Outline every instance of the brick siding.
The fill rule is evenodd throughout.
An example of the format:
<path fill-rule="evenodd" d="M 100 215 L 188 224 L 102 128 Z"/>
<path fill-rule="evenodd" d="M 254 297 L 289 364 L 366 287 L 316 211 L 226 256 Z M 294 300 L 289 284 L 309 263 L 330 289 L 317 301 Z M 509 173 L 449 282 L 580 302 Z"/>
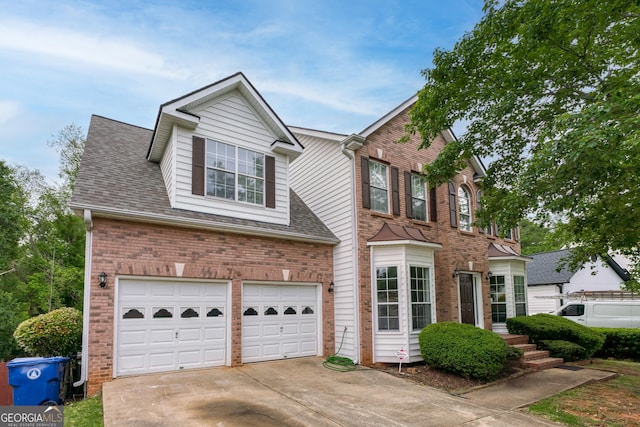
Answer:
<path fill-rule="evenodd" d="M 334 353 L 334 329 L 333 294 L 325 291 L 333 278 L 333 246 L 329 245 L 174 227 L 100 218 L 94 218 L 92 238 L 91 293 L 89 328 L 89 363 L 88 394 L 93 395 L 99 391 L 103 382 L 112 380 L 113 374 L 114 300 L 114 276 L 127 276 L 176 277 L 175 263 L 185 263 L 183 278 L 208 280 L 213 279 L 223 279 L 232 281 L 231 348 L 231 365 L 241 365 L 241 344 L 242 282 L 247 281 L 283 282 L 283 269 L 290 270 L 289 282 L 322 283 L 323 355 Z M 103 289 L 98 286 L 97 276 L 102 270 L 108 274 L 108 285 Z"/>
<path fill-rule="evenodd" d="M 473 227 L 472 232 L 464 232 L 450 226 L 449 213 L 448 184 L 440 185 L 437 189 L 437 222 L 427 222 L 417 221 L 407 218 L 404 194 L 404 171 L 415 171 L 418 163 L 426 164 L 431 163 L 447 142 L 439 135 L 427 150 L 418 150 L 420 138 L 414 134 L 406 144 L 397 142 L 405 133 L 404 124 L 408 122 L 407 110 L 398 115 L 368 137 L 363 147 L 356 152 L 356 192 L 358 211 L 359 278 L 361 331 L 361 364 L 368 365 L 373 364 L 373 324 L 370 253 L 366 242 L 377 233 L 385 222 L 422 229 L 434 242 L 442 244 L 442 249 L 435 251 L 436 321 L 459 321 L 458 292 L 457 278 L 452 277 L 456 267 L 461 270 L 481 273 L 484 328 L 490 330 L 492 326 L 489 282 L 486 275 L 489 269 L 488 252 L 489 242 L 506 243 L 520 251 L 519 243 L 486 236 Z M 361 157 L 369 157 L 399 168 L 400 172 L 400 216 L 381 214 L 362 207 Z M 476 204 L 476 192 L 479 188 L 473 181 L 474 170 L 469 166 L 456 175 L 453 180 L 457 188 L 464 182 L 470 191 L 472 211 Z M 469 262 L 473 262 L 473 268 L 469 268 Z"/>

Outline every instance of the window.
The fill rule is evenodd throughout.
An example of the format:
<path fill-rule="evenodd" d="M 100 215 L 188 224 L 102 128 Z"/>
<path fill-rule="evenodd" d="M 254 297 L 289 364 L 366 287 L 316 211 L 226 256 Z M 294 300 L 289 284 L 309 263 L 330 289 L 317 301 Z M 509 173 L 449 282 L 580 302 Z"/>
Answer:
<path fill-rule="evenodd" d="M 371 209 L 378 212 L 389 213 L 388 182 L 388 169 L 387 165 L 373 161 L 369 161 L 370 185 Z"/>
<path fill-rule="evenodd" d="M 431 323 L 431 303 L 430 280 L 429 269 L 427 268 L 410 266 L 410 273 L 411 308 L 412 312 L 412 331 L 419 331 Z"/>
<path fill-rule="evenodd" d="M 407 198 L 407 206 L 411 205 L 409 210 L 411 214 L 409 216 L 413 219 L 421 221 L 427 221 L 427 197 L 426 184 L 424 179 L 421 175 L 413 174 L 406 174 L 405 179 L 410 179 L 410 191 Z"/>
<path fill-rule="evenodd" d="M 505 280 L 505 276 L 490 276 L 490 291 L 492 306 L 492 323 L 502 323 L 506 322 L 506 303 Z"/>
<path fill-rule="evenodd" d="M 218 141 L 207 140 L 206 147 L 206 194 L 210 196 L 260 205 L 264 205 L 264 193 L 265 169 L 264 165 L 265 155 Z"/>
<path fill-rule="evenodd" d="M 517 275 L 513 277 L 514 294 L 515 306 L 515 316 L 527 316 L 526 301 L 525 284 L 525 280 L 524 276 Z"/>
<path fill-rule="evenodd" d="M 571 304 L 573 305 L 569 305 L 563 309 L 560 313 L 561 316 L 583 316 L 584 314 L 584 304 Z"/>
<path fill-rule="evenodd" d="M 471 200 L 470 195 L 466 188 L 461 185 L 458 189 L 458 211 L 459 215 L 460 229 L 466 231 L 472 231 L 471 224 Z"/>
<path fill-rule="evenodd" d="M 376 272 L 377 304 L 378 324 L 378 331 L 399 331 L 399 315 L 398 290 L 397 267 L 377 267 Z"/>

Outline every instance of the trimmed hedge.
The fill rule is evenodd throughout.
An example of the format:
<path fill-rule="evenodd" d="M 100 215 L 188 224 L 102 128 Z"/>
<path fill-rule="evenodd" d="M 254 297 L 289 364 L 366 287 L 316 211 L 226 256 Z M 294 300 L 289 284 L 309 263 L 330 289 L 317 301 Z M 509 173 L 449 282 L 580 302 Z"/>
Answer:
<path fill-rule="evenodd" d="M 73 308 L 62 308 L 26 320 L 19 325 L 14 332 L 14 337 L 19 346 L 30 356 L 69 356 L 77 354 L 81 350 L 82 340 L 82 313 Z"/>
<path fill-rule="evenodd" d="M 544 340 L 562 340 L 571 342 L 582 346 L 585 350 L 585 358 L 589 358 L 602 347 L 605 339 L 603 334 L 591 328 L 586 327 L 563 317 L 541 313 L 531 316 L 520 316 L 506 319 L 507 328 L 510 334 L 528 335 L 530 340 L 534 343 L 539 343 Z"/>
<path fill-rule="evenodd" d="M 442 322 L 429 325 L 422 330 L 419 335 L 420 350 L 425 363 L 430 366 L 463 376 L 486 380 L 495 378 L 503 369 L 507 360 L 508 346 L 500 336 L 490 331 L 480 329 L 470 325 L 450 322 Z"/>
<path fill-rule="evenodd" d="M 605 335 L 605 341 L 602 347 L 595 355 L 599 357 L 612 357 L 618 359 L 630 359 L 640 361 L 640 329 L 608 328 L 591 328 Z"/>
<path fill-rule="evenodd" d="M 543 340 L 538 343 L 540 349 L 549 351 L 550 357 L 563 358 L 567 362 L 582 360 L 587 359 L 585 348 L 572 342 L 560 340 Z"/>

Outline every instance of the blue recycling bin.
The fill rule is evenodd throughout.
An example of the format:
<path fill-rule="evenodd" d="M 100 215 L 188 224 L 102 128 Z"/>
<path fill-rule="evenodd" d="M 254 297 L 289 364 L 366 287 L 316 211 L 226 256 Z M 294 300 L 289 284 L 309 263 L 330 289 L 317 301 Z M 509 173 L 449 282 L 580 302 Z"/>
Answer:
<path fill-rule="evenodd" d="M 17 358 L 7 363 L 9 384 L 13 389 L 13 404 L 17 406 L 31 406 L 47 404 L 59 404 L 63 403 L 59 396 L 60 392 L 60 384 L 64 377 L 64 372 L 65 366 L 69 358 L 67 357 L 31 357 L 27 358 Z"/>

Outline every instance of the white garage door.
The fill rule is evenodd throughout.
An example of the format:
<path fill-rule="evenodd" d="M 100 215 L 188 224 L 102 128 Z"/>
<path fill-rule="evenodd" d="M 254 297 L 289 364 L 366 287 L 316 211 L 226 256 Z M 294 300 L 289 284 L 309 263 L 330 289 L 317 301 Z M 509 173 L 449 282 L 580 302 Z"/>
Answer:
<path fill-rule="evenodd" d="M 318 354 L 318 339 L 319 335 L 318 326 L 317 286 L 269 285 L 246 284 L 243 288 L 242 347 L 242 362 L 251 362 L 308 356 L 314 356 Z"/>
<path fill-rule="evenodd" d="M 115 372 L 116 376 L 225 365 L 226 361 L 226 337 L 228 313 L 226 311 L 227 284 L 221 284 L 168 281 L 138 280 L 120 280 L 118 292 L 116 368 Z"/>

